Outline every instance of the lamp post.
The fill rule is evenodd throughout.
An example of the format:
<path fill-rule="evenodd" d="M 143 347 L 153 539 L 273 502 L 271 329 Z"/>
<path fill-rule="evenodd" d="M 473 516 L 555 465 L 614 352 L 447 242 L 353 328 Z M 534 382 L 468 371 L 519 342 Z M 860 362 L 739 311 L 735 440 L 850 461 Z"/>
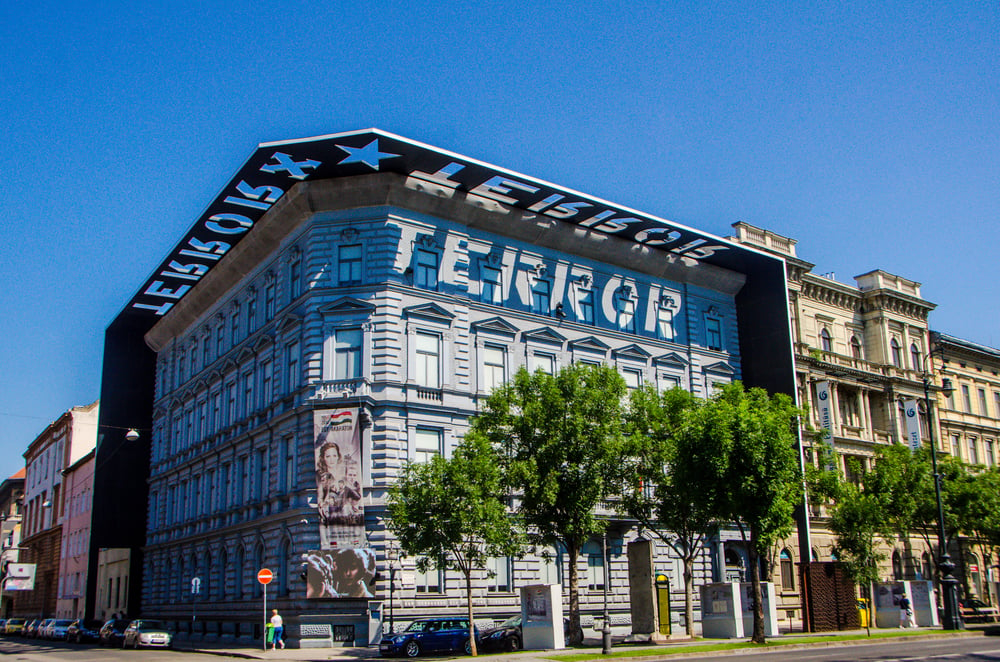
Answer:
<path fill-rule="evenodd" d="M 603 616 L 602 639 L 602 654 L 611 654 L 611 630 L 608 607 L 608 586 L 610 579 L 610 574 L 608 565 L 607 544 L 607 531 L 605 530 L 602 537 L 602 549 L 604 577 L 603 586 Z"/>
<path fill-rule="evenodd" d="M 931 448 L 932 465 L 935 488 L 938 524 L 939 556 L 938 560 L 939 580 L 944 610 L 942 626 L 944 630 L 959 630 L 963 628 L 958 605 L 958 581 L 952 574 L 956 566 L 952 561 L 947 549 L 945 523 L 941 491 L 941 475 L 938 469 L 932 406 L 930 395 L 931 385 L 931 376 L 928 366 L 933 368 L 932 355 L 929 351 L 925 359 L 925 369 L 922 375 L 925 407 L 927 412 L 928 430 Z M 949 397 L 954 390 L 950 379 L 944 377 L 940 390 Z"/>

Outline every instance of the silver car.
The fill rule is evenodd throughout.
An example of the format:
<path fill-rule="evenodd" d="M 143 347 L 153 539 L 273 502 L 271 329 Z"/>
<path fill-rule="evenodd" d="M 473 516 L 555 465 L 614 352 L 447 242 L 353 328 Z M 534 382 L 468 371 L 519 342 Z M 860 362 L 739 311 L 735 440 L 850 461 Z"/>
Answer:
<path fill-rule="evenodd" d="M 141 647 L 162 647 L 167 648 L 171 647 L 172 636 L 161 621 L 150 619 L 136 619 L 128 626 L 124 632 L 122 645 L 124 649 L 130 647 L 137 649 Z"/>

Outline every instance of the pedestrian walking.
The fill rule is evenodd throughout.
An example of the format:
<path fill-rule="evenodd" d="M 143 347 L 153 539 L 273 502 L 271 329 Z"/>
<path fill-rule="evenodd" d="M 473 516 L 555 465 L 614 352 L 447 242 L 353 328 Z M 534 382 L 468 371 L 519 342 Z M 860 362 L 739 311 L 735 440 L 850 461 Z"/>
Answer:
<path fill-rule="evenodd" d="M 283 639 L 283 620 L 277 609 L 273 609 L 270 624 L 272 627 L 273 632 L 272 637 L 272 650 L 279 648 L 284 649 L 285 647 Z"/>
<path fill-rule="evenodd" d="M 909 599 L 904 593 L 899 600 L 900 620 L 899 628 L 906 628 L 913 627 L 913 614 L 911 604 Z"/>

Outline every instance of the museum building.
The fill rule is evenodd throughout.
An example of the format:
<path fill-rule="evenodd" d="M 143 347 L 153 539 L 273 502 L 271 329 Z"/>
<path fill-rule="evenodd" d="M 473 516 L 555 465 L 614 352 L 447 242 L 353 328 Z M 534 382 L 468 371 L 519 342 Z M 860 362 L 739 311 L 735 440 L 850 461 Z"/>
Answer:
<path fill-rule="evenodd" d="M 404 464 L 451 453 L 485 396 L 521 366 L 551 372 L 576 361 L 617 367 L 631 388 L 646 382 L 665 388 L 678 385 L 702 397 L 731 379 L 794 395 L 795 373 L 782 257 L 376 129 L 261 145 L 107 328 L 94 494 L 91 550 L 121 549 L 130 566 L 129 611 L 172 621 L 195 636 L 259 636 L 263 588 L 255 578 L 261 567 L 274 571 L 267 602 L 284 612 L 293 637 L 329 628 L 332 638 L 362 645 L 376 640 L 385 622 L 460 609 L 464 594 L 457 574 L 417 570 L 414 559 L 403 556 L 386 528 L 385 493 Z M 628 569 L 624 546 L 637 535 L 633 525 L 608 510 L 610 563 L 606 570 L 597 540 L 580 558 L 582 613 L 598 610 L 606 587 L 616 625 L 628 626 Z M 565 561 L 559 549 L 548 554 L 496 560 L 476 582 L 477 614 L 488 620 L 517 612 L 519 585 L 562 582 Z M 716 537 L 698 567 L 702 578 L 725 578 L 726 544 Z M 663 548 L 655 559 L 682 599 L 679 567 Z M 96 572 L 87 599 L 96 599 Z M 138 440 L 115 432 L 138 430 Z"/>

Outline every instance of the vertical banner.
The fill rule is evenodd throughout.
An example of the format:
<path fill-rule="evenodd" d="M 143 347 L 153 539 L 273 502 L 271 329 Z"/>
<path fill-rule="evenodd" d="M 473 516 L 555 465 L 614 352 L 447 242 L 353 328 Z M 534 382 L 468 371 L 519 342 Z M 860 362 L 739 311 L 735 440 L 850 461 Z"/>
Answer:
<path fill-rule="evenodd" d="M 822 440 L 830 445 L 831 453 L 833 449 L 833 442 L 832 431 L 833 427 L 832 412 L 832 404 L 830 394 L 829 381 L 818 381 L 816 384 L 817 404 L 820 426 L 822 429 Z M 835 469 L 832 460 L 826 466 L 827 471 Z"/>
<path fill-rule="evenodd" d="M 917 402 L 915 399 L 909 399 L 904 401 L 904 413 L 906 433 L 911 452 L 917 451 L 921 445 L 920 425 Z"/>
<path fill-rule="evenodd" d="M 365 547 L 361 478 L 361 433 L 356 409 L 341 409 L 337 410 L 315 410 L 314 415 L 314 449 L 321 550 Z"/>

